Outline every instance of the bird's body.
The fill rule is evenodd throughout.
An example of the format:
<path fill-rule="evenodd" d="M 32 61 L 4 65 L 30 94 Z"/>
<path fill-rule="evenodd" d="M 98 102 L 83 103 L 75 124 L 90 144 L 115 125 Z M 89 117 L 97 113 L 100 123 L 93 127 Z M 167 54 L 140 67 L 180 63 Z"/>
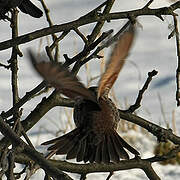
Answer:
<path fill-rule="evenodd" d="M 23 12 L 30 15 L 31 16 L 36 18 L 40 18 L 43 14 L 44 13 L 29 0 L 0 0 L 0 19 L 4 19 L 5 18 L 5 14 L 11 10 L 13 8 L 17 7 Z"/>
<path fill-rule="evenodd" d="M 79 82 L 78 78 L 61 65 L 42 61 L 38 63 L 32 52 L 29 53 L 33 66 L 42 77 L 58 91 L 75 100 L 74 111 L 74 121 L 77 128 L 62 136 L 43 143 L 43 145 L 52 145 L 47 149 L 55 154 L 67 154 L 66 159 L 71 159 L 76 158 L 77 161 L 104 163 L 115 162 L 119 162 L 120 158 L 129 159 L 129 154 L 124 150 L 126 149 L 135 155 L 139 155 L 138 151 L 137 151 L 119 136 L 117 132 L 117 127 L 120 120 L 118 109 L 108 96 L 109 92 L 119 73 L 122 68 L 125 59 L 131 46 L 133 40 L 134 34 L 133 26 L 129 26 L 131 27 L 122 35 L 114 48 L 108 65 L 99 82 L 98 87 L 91 87 L 87 89 L 83 84 Z"/>
<path fill-rule="evenodd" d="M 127 153 L 124 149 L 125 148 L 135 155 L 140 155 L 137 151 L 125 141 L 121 138 L 117 132 L 118 123 L 120 122 L 120 118 L 118 110 L 116 106 L 108 96 L 104 95 L 99 98 L 98 104 L 100 109 L 93 110 L 93 102 L 90 106 L 90 102 L 83 99 L 75 102 L 74 111 L 74 120 L 76 127 L 74 130 L 62 136 L 46 142 L 42 145 L 54 144 L 47 149 L 53 152 L 53 151 L 57 154 L 67 154 L 67 159 L 71 159 L 76 158 L 77 161 L 104 163 L 113 162 L 119 162 L 120 159 L 129 159 L 129 155 Z M 93 92 L 93 94 L 97 95 L 95 86 L 88 89 Z"/>
<path fill-rule="evenodd" d="M 99 98 L 99 106 L 101 110 L 97 111 L 92 111 L 88 108 L 87 107 L 86 111 L 82 111 L 82 104 L 75 105 L 74 110 L 74 120 L 77 127 L 83 129 L 86 133 L 82 136 L 86 137 L 87 135 L 86 141 L 80 143 L 78 146 L 84 146 L 83 149 L 84 149 L 83 153 L 81 152 L 77 159 L 79 161 L 83 160 L 85 162 L 87 161 L 100 163 L 101 162 L 106 163 L 110 161 L 114 161 L 118 162 L 120 158 L 118 154 L 119 150 L 117 149 L 118 152 L 114 152 L 115 150 L 116 151 L 113 146 L 113 151 L 109 148 L 108 146 L 108 142 L 110 138 L 114 138 L 114 134 L 118 136 L 116 132 L 118 124 L 120 120 L 120 116 L 119 115 L 118 110 L 113 102 L 108 97 L 104 96 Z M 87 105 L 83 103 L 84 109 Z M 124 157 L 125 158 L 129 156 Z M 121 157 L 122 158 L 123 154 Z"/>
<path fill-rule="evenodd" d="M 113 130 L 117 130 L 117 125 L 120 120 L 118 110 L 115 105 L 110 98 L 106 97 L 107 96 L 102 96 L 101 98 L 100 96 L 98 103 L 101 110 L 97 111 L 91 111 L 91 110 L 87 108 L 85 112 L 84 112 L 78 107 L 83 105 L 76 105 L 76 103 L 75 102 L 74 113 L 74 120 L 77 127 L 80 127 L 81 125 L 78 124 L 81 124 L 77 121 L 83 117 L 82 121 L 81 119 L 82 125 L 87 121 L 88 121 L 88 124 L 84 125 L 90 128 L 93 132 L 99 136 L 98 134 L 105 134 L 109 132 L 107 131 Z M 82 104 L 85 106 L 86 106 L 86 104 Z"/>

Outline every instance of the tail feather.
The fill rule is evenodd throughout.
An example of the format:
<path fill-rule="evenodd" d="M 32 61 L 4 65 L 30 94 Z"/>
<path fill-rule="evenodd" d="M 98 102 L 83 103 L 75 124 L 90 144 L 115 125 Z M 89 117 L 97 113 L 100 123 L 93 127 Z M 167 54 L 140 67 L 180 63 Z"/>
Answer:
<path fill-rule="evenodd" d="M 88 140 L 84 139 L 79 143 L 80 145 L 80 147 L 77 154 L 77 162 L 79 162 L 83 160 L 86 152 L 86 149 L 87 141 Z"/>
<path fill-rule="evenodd" d="M 95 162 L 97 163 L 101 163 L 102 159 L 102 143 L 103 142 L 99 143 L 96 149 L 95 158 Z"/>
<path fill-rule="evenodd" d="M 96 151 L 96 147 L 92 142 L 92 134 L 89 134 L 89 135 L 86 140 L 87 140 L 86 150 L 85 151 L 84 160 L 83 158 L 84 162 L 90 161 L 88 162 L 93 163 L 95 160 Z"/>
<path fill-rule="evenodd" d="M 45 145 L 54 144 L 58 142 L 62 142 L 68 138 L 70 139 L 75 136 L 79 134 L 80 133 L 80 129 L 78 128 L 75 129 L 68 133 L 60 137 L 56 138 L 53 139 L 45 142 L 40 145 Z"/>
<path fill-rule="evenodd" d="M 88 162 L 93 163 L 95 161 L 96 151 L 96 146 L 94 146 L 90 149 L 92 150 L 88 152 L 90 152 L 89 155 L 90 153 L 89 158 L 86 159 L 86 161 L 83 162 L 85 162 L 90 161 Z M 89 160 L 87 160 L 87 159 L 88 159 Z"/>
<path fill-rule="evenodd" d="M 125 159 L 129 159 L 129 155 L 128 154 L 124 149 L 123 147 L 120 143 L 118 138 L 118 134 L 116 133 L 114 133 L 112 139 L 115 149 L 118 154 L 120 158 Z"/>
<path fill-rule="evenodd" d="M 107 144 L 107 139 L 105 135 L 104 140 L 102 143 L 102 161 L 103 163 L 107 163 L 110 162 L 110 157 L 109 156 Z"/>
<path fill-rule="evenodd" d="M 57 154 L 66 154 L 77 144 L 78 147 L 77 152 L 77 154 L 81 147 L 81 142 L 84 137 L 83 138 L 83 134 L 80 133 L 74 136 L 74 137 L 72 136 L 69 138 L 64 139 L 63 143 L 62 140 L 60 145 L 59 142 L 58 142 L 50 147 L 50 148 L 47 149 L 49 150 L 58 149 L 56 153 Z"/>
<path fill-rule="evenodd" d="M 70 141 L 66 143 L 65 142 L 64 146 L 59 146 L 61 147 L 57 150 L 56 154 L 58 155 L 59 154 L 66 154 L 73 148 L 71 147 L 75 147 L 73 146 L 77 143 L 73 141 L 68 140 Z M 58 144 L 53 145 L 55 146 L 55 149 L 58 149 L 56 148 Z"/>
<path fill-rule="evenodd" d="M 76 143 L 68 152 L 66 158 L 67 159 L 73 159 L 77 157 L 78 152 L 80 148 L 80 144 L 78 143 Z"/>
<path fill-rule="evenodd" d="M 81 132 L 79 128 L 77 128 L 72 131 L 62 136 L 51 140 L 43 143 L 41 144 L 44 145 L 54 144 L 52 145 L 48 148 L 49 151 L 53 151 L 56 150 L 56 154 L 67 154 L 75 145 L 76 147 L 76 145 L 79 140 L 80 136 L 80 132 Z"/>
<path fill-rule="evenodd" d="M 90 149 L 90 146 L 88 142 L 85 152 L 84 159 L 83 158 L 84 162 L 87 162 L 89 160 L 89 156 L 87 156 L 91 153 L 89 153 Z"/>
<path fill-rule="evenodd" d="M 139 155 L 139 152 L 131 146 L 123 139 L 118 135 L 117 136 L 119 140 L 119 143 L 125 148 L 133 154 L 138 155 Z"/>
<path fill-rule="evenodd" d="M 49 151 L 57 149 L 60 149 L 61 147 L 61 149 L 65 146 L 69 144 L 69 145 L 73 143 L 69 138 L 65 138 L 67 139 L 64 138 L 60 140 L 59 140 L 54 144 L 48 148 Z"/>
<path fill-rule="evenodd" d="M 78 136 L 76 136 L 72 139 L 74 140 L 67 138 L 63 140 L 65 141 L 60 141 L 59 143 L 59 141 L 53 145 L 48 148 L 48 150 L 53 151 L 53 150 L 57 150 L 56 153 L 57 154 L 67 154 L 76 144 L 78 140 Z"/>
<path fill-rule="evenodd" d="M 107 137 L 108 149 L 108 151 L 110 159 L 111 160 L 114 162 L 119 162 L 119 156 L 114 147 L 113 142 L 112 144 L 112 139 L 110 135 L 105 136 Z"/>
<path fill-rule="evenodd" d="M 77 128 L 72 131 L 58 138 L 48 141 L 42 144 L 45 145 L 52 144 L 48 149 L 48 150 L 56 152 L 56 154 L 67 154 L 66 159 L 71 159 L 76 158 L 77 162 L 81 161 L 93 163 L 93 162 L 100 163 L 119 162 L 121 158 L 122 159 L 129 159 L 129 156 L 125 149 L 136 155 L 139 155 L 139 152 L 137 151 L 119 136 L 117 132 L 113 130 L 103 135 L 101 139 L 99 139 L 98 143 L 94 143 L 94 139 L 97 139 L 96 135 L 91 131 L 83 130 L 79 128 Z"/>

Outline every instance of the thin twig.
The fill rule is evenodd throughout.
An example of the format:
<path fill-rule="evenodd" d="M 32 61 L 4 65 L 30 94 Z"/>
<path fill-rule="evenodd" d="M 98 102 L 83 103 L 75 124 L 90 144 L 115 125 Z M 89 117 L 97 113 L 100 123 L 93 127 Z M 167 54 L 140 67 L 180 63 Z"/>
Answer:
<path fill-rule="evenodd" d="M 18 102 L 10 109 L 6 112 L 4 112 L 0 115 L 4 118 L 7 118 L 12 115 L 14 115 L 12 114 L 18 110 L 16 109 L 18 109 L 22 106 L 28 101 L 30 100 L 32 96 L 33 96 L 37 93 L 42 89 L 45 87 L 46 83 L 47 82 L 43 81 L 41 83 L 29 92 L 27 92 L 25 96 L 18 101 L 20 102 Z"/>
<path fill-rule="evenodd" d="M 144 7 L 144 8 L 148 8 L 152 3 L 154 0 L 150 0 Z"/>
<path fill-rule="evenodd" d="M 101 30 L 105 22 L 105 20 L 103 20 L 98 22 L 97 23 L 93 29 L 91 34 L 88 37 L 87 35 L 88 40 L 84 47 L 83 51 L 82 51 L 74 57 L 70 59 L 71 58 L 66 59 L 65 66 L 68 66 L 73 63 L 76 62 L 73 68 L 72 73 L 73 71 L 76 75 L 80 67 L 80 63 L 82 62 L 85 57 L 87 57 L 91 50 L 93 50 L 98 44 L 98 43 L 102 41 L 101 38 L 103 37 L 103 33 L 102 36 L 98 38 L 94 43 L 94 41 L 97 37 Z M 110 0 L 103 3 L 99 6 L 89 13 L 88 14 L 87 16 L 85 15 L 83 19 L 85 18 L 92 14 L 96 16 L 96 15 L 101 8 L 106 4 L 106 5 L 102 13 L 102 15 L 107 15 L 110 11 L 113 5 L 115 0 Z M 67 57 L 67 54 L 66 56 L 63 57 Z"/>
<path fill-rule="evenodd" d="M 59 50 L 59 46 L 58 43 L 61 39 L 62 38 L 57 38 L 56 34 L 54 33 L 51 34 L 53 41 L 54 41 L 53 46 L 50 47 L 52 48 L 48 48 L 48 45 L 46 48 L 47 53 L 50 59 L 51 60 L 55 59 L 53 60 L 58 61 Z M 44 0 L 40 0 L 41 3 L 43 8 L 44 8 L 45 13 L 47 22 L 48 22 L 49 26 L 50 27 L 54 26 L 53 25 L 52 21 L 50 17 L 49 12 L 50 12 L 45 3 Z M 55 48 L 55 55 L 53 59 L 52 54 L 53 53 L 51 53 L 54 48 Z"/>
<path fill-rule="evenodd" d="M 110 35 L 113 31 L 114 30 L 110 30 L 110 31 L 102 33 L 102 34 L 97 40 L 92 43 L 82 51 L 74 57 L 73 58 L 68 60 L 68 62 L 66 61 L 68 63 L 64 63 L 64 66 L 68 66 L 69 64 L 70 62 L 70 64 L 76 61 L 78 62 L 74 65 L 74 66 L 72 70 L 73 73 L 76 74 L 80 68 L 84 63 L 85 63 L 87 62 L 79 61 L 77 60 L 80 59 L 82 57 L 86 57 L 88 53 L 92 50 L 100 43 Z"/>
<path fill-rule="evenodd" d="M 18 64 L 17 60 L 18 54 L 18 47 L 17 44 L 14 48 L 13 46 L 11 58 L 9 61 L 11 64 L 11 69 L 12 73 L 11 77 L 13 99 L 13 105 L 17 103 L 19 101 L 18 88 Z M 12 37 L 13 39 L 18 37 L 18 22 L 17 18 L 18 12 L 17 10 L 13 10 L 12 13 L 12 21 L 11 19 L 12 26 L 11 24 L 12 30 Z"/>
<path fill-rule="evenodd" d="M 88 37 L 88 42 L 91 43 L 94 41 L 100 32 L 105 22 L 105 20 L 101 21 L 97 22 L 97 23 L 94 28 L 92 32 Z M 104 3 L 106 3 L 106 5 L 101 15 L 101 16 L 105 16 L 105 15 L 109 14 L 110 11 L 115 1 L 116 0 L 108 0 Z M 101 8 L 99 9 L 94 10 L 98 13 L 98 12 Z"/>
<path fill-rule="evenodd" d="M 0 63 L 0 66 L 6 68 L 6 69 L 10 69 L 11 66 L 9 65 L 7 65 Z"/>
<path fill-rule="evenodd" d="M 20 179 L 23 173 L 24 174 L 26 172 L 27 164 L 20 172 L 16 173 L 14 173 L 16 179 Z"/>
<path fill-rule="evenodd" d="M 162 115 L 164 122 L 167 128 L 169 128 L 169 126 L 168 122 L 166 118 L 165 112 L 162 100 L 160 93 L 158 93 L 157 97 L 158 95 L 158 100 L 160 104 L 161 115 Z"/>
<path fill-rule="evenodd" d="M 180 106 L 180 42 L 179 37 L 178 24 L 177 19 L 175 15 L 173 15 L 174 23 L 175 32 L 176 42 L 177 58 L 177 63 L 176 78 L 176 88 L 177 86 L 176 93 L 176 98 L 177 106 Z"/>
<path fill-rule="evenodd" d="M 18 61 L 17 59 L 19 54 L 21 57 L 21 53 L 18 47 L 18 45 L 17 45 L 12 48 L 12 52 L 10 60 L 8 62 L 10 63 L 11 71 L 11 79 L 12 93 L 13 105 L 14 105 L 19 101 L 18 84 Z M 13 39 L 18 37 L 18 13 L 17 9 L 13 9 L 11 12 L 12 16 L 11 19 L 12 37 Z M 13 175 L 14 163 L 14 151 L 9 151 L 8 156 L 8 165 L 9 163 L 8 169 L 6 173 L 7 179 L 14 180 L 15 180 L 14 173 Z M 19 134 L 21 130 L 19 124 L 20 126 L 20 122 L 19 115 L 20 113 L 18 108 L 13 114 L 14 123 L 14 127 L 13 127 L 17 132 L 17 134 Z M 17 147 L 12 146 L 12 150 L 13 150 Z M 8 145 L 5 146 L 8 147 Z"/>
<path fill-rule="evenodd" d="M 111 171 L 106 179 L 107 180 L 108 180 L 112 177 L 114 173 L 112 172 Z"/>
<path fill-rule="evenodd" d="M 88 42 L 87 38 L 82 34 L 78 28 L 75 28 L 74 30 L 79 36 L 83 41 L 85 44 L 85 46 Z"/>
<path fill-rule="evenodd" d="M 82 61 L 81 61 L 79 66 L 81 66 L 89 61 L 94 58 L 98 58 L 97 57 L 99 58 L 98 53 L 105 48 L 109 47 L 111 45 L 116 41 L 117 41 L 119 37 L 126 28 L 127 30 L 127 28 L 131 22 L 130 19 L 115 35 L 106 41 L 107 42 L 102 43 L 102 45 L 98 46 L 94 52 L 85 59 Z M 106 33 L 107 33 L 108 36 L 107 37 L 114 31 L 110 30 L 107 32 L 103 32 Z"/>
<path fill-rule="evenodd" d="M 128 110 L 125 110 L 125 112 L 131 112 L 131 113 L 138 109 L 141 105 L 141 103 L 143 96 L 144 93 L 147 89 L 149 85 L 152 80 L 152 78 L 156 75 L 157 75 L 158 72 L 154 70 L 153 71 L 148 73 L 148 77 L 142 89 L 140 90 L 139 91 L 138 96 L 134 105 L 131 105 Z"/>
<path fill-rule="evenodd" d="M 42 6 L 45 12 L 46 19 L 49 25 L 49 27 L 53 26 L 53 23 L 50 17 L 49 12 L 50 12 L 44 1 L 45 0 L 40 0 Z M 54 40 L 57 38 L 55 34 L 52 34 L 53 41 Z"/>
<path fill-rule="evenodd" d="M 55 25 L 51 27 L 45 28 L 17 37 L 18 38 L 8 40 L 0 43 L 0 51 L 6 49 L 7 49 L 16 45 L 23 44 L 31 41 L 41 37 L 49 35 L 53 33 L 61 32 L 65 31 L 69 31 L 84 25 L 92 23 L 99 21 L 113 20 L 122 19 L 128 19 L 131 17 L 135 17 L 142 16 L 146 15 L 157 16 L 157 14 L 164 15 L 172 15 L 172 12 L 169 11 L 169 8 L 173 11 L 179 8 L 180 8 L 180 1 L 177 1 L 177 2 L 173 4 L 169 7 L 165 7 L 153 9 L 140 9 L 129 11 L 113 13 L 110 13 L 103 16 L 97 16 L 93 15 L 85 19 L 83 19 L 86 15 L 76 20 L 71 22 L 58 25 Z"/>
<path fill-rule="evenodd" d="M 155 136 L 156 136 L 159 142 L 163 142 L 169 140 L 173 142 L 175 144 L 179 144 L 180 146 L 180 137 L 173 134 L 171 129 L 166 129 L 159 126 L 155 124 L 150 121 L 148 121 L 144 119 L 143 118 L 136 115 L 128 112 L 124 112 L 121 110 L 119 110 L 120 117 L 123 119 L 136 124 L 144 128 L 154 135 Z"/>
<path fill-rule="evenodd" d="M 64 32 L 58 37 L 56 39 L 52 44 L 50 47 L 51 51 L 55 48 L 56 45 L 57 47 L 58 42 L 62 40 L 69 32 L 70 31 L 66 31 Z"/>
<path fill-rule="evenodd" d="M 52 163 L 48 162 L 41 154 L 29 146 L 20 139 L 16 134 L 4 121 L 0 115 L 0 130 L 3 135 L 9 138 L 13 145 L 20 147 L 22 152 L 24 153 L 30 158 L 42 167 L 47 173 L 53 177 L 58 179 L 61 178 L 65 180 L 73 180 L 66 174 L 65 174 L 52 165 Z"/>
<path fill-rule="evenodd" d="M 60 106 L 73 107 L 74 103 L 74 101 L 66 98 L 62 98 L 62 96 L 58 93 L 55 91 L 46 99 L 47 98 L 43 98 L 41 102 L 36 106 L 34 110 L 32 110 L 30 114 L 22 121 L 21 122 L 22 125 L 25 131 L 27 131 L 33 127 L 49 110 L 56 106 Z M 0 140 L 0 151 L 4 149 L 4 145 L 10 146 L 10 141 L 5 137 Z M 2 117 L 4 118 L 3 114 Z"/>

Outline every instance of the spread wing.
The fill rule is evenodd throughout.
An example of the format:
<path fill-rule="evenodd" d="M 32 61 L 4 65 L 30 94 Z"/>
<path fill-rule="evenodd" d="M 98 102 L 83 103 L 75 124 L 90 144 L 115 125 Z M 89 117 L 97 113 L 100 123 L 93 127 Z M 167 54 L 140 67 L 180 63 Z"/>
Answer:
<path fill-rule="evenodd" d="M 63 65 L 59 63 L 54 63 L 40 60 L 43 58 L 41 56 L 39 61 L 37 59 L 30 49 L 28 52 L 28 53 L 33 66 L 40 76 L 48 83 L 52 86 L 54 87 L 60 92 L 66 96 L 70 98 L 75 99 L 78 97 L 82 97 L 85 99 L 90 100 L 96 103 L 97 103 L 97 99 L 95 95 L 85 87 L 84 86 L 75 75 L 72 74 L 67 68 L 63 67 Z"/>
<path fill-rule="evenodd" d="M 119 73 L 123 66 L 125 61 L 125 59 L 127 56 L 133 41 L 134 37 L 134 26 L 132 25 L 131 24 L 127 31 L 124 32 L 120 37 L 113 50 L 111 55 L 107 66 L 106 69 L 99 82 L 98 91 L 98 98 L 105 94 L 109 93 L 109 91 L 112 87 L 114 83 L 117 78 Z"/>

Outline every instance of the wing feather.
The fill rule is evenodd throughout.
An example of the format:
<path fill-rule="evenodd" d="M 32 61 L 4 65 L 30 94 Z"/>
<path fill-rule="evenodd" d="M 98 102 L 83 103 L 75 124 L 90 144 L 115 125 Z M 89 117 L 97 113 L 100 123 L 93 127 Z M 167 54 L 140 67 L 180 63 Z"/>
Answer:
<path fill-rule="evenodd" d="M 98 91 L 98 98 L 104 94 L 109 92 L 109 91 L 113 85 L 118 76 L 118 75 L 124 64 L 125 60 L 125 59 L 127 56 L 133 41 L 134 37 L 134 26 L 132 25 L 131 24 L 127 31 L 124 32 L 120 37 L 113 50 L 107 66 L 106 69 L 99 82 Z"/>
<path fill-rule="evenodd" d="M 97 99 L 95 95 L 90 91 L 80 82 L 78 78 L 69 71 L 67 67 L 66 69 L 62 64 L 58 63 L 54 63 L 45 61 L 41 61 L 42 57 L 41 56 L 40 61 L 36 59 L 35 55 L 33 54 L 31 50 L 29 50 L 28 53 L 33 66 L 40 76 L 48 83 L 59 91 L 66 96 L 70 98 L 75 99 L 80 96 L 84 98 L 85 99 L 90 100 L 97 103 Z"/>

